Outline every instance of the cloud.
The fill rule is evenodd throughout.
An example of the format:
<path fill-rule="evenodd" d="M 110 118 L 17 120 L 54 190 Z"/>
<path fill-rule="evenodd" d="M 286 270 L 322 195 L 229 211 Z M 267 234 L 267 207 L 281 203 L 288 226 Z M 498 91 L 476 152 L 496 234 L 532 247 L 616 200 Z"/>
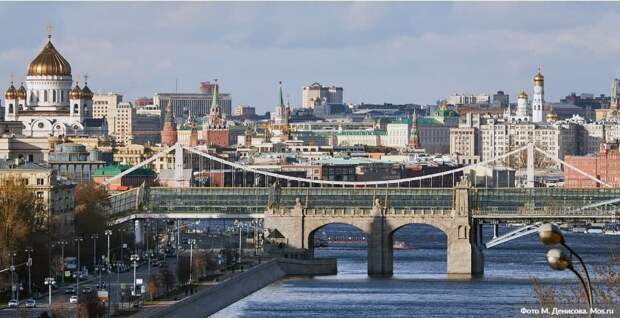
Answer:
<path fill-rule="evenodd" d="M 361 2 L 339 3 L 308 2 L 300 3 L 271 3 L 168 2 L 164 3 L 8 3 L 0 5 L 0 22 L 5 30 L 12 30 L 0 45 L 0 78 L 25 70 L 28 62 L 37 54 L 45 38 L 45 27 L 51 17 L 63 17 L 55 22 L 54 40 L 58 48 L 69 60 L 76 74 L 90 73 L 93 88 L 118 91 L 129 97 L 150 96 L 157 92 L 173 90 L 177 78 L 184 91 L 196 91 L 200 80 L 220 78 L 223 89 L 233 94 L 233 104 L 251 104 L 263 111 L 274 108 L 278 80 L 283 80 L 294 104 L 300 104 L 302 87 L 315 81 L 344 86 L 346 100 L 354 102 L 410 102 L 429 103 L 457 92 L 490 93 L 500 89 L 513 93 L 531 86 L 531 76 L 537 65 L 541 64 L 547 76 L 549 97 L 557 99 L 574 89 L 599 93 L 607 92 L 610 78 L 618 75 L 620 64 L 617 60 L 620 44 L 615 38 L 616 21 L 620 18 L 620 6 L 616 4 L 532 3 L 375 3 Z M 27 15 L 29 24 L 19 23 Z"/>

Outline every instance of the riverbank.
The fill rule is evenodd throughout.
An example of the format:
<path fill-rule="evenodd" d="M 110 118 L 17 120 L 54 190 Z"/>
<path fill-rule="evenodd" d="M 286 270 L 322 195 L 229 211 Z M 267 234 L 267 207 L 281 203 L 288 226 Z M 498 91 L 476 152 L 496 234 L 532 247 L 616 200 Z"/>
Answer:
<path fill-rule="evenodd" d="M 202 290 L 195 294 L 153 314 L 151 317 L 159 318 L 168 317 L 206 317 L 273 283 L 287 276 L 310 276 L 333 275 L 337 273 L 337 263 L 335 258 L 327 258 L 307 260 L 297 259 L 277 258 L 255 266 L 245 271 L 232 276 L 216 285 Z"/>

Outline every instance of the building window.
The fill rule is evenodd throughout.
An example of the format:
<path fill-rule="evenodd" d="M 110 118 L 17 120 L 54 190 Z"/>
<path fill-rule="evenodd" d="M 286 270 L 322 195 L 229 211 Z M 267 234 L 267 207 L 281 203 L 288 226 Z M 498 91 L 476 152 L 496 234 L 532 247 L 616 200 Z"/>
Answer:
<path fill-rule="evenodd" d="M 41 191 L 37 191 L 36 194 L 36 198 L 41 200 L 42 198 L 43 200 L 44 193 Z"/>
<path fill-rule="evenodd" d="M 37 178 L 37 185 L 44 185 L 44 179 L 42 178 Z"/>
<path fill-rule="evenodd" d="M 52 92 L 52 98 L 53 102 L 56 102 L 56 92 L 54 89 Z"/>
<path fill-rule="evenodd" d="M 44 92 L 44 102 L 47 102 L 48 100 L 48 93 L 46 89 Z"/>

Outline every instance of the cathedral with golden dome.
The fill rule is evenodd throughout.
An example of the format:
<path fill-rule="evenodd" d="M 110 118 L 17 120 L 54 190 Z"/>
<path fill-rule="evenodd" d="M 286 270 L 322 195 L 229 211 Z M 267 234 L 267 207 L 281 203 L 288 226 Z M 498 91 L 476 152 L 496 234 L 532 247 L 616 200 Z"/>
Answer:
<path fill-rule="evenodd" d="M 23 134 L 27 136 L 37 137 L 52 136 L 103 136 L 107 134 L 106 119 L 92 118 L 92 104 L 93 94 L 85 80 L 84 86 L 80 87 L 78 82 L 73 84 L 72 72 L 70 64 L 58 51 L 52 43 L 51 32 L 47 42 L 41 51 L 28 66 L 26 79 L 17 89 L 12 81 L 4 96 L 4 121 L 19 121 L 24 125 Z"/>

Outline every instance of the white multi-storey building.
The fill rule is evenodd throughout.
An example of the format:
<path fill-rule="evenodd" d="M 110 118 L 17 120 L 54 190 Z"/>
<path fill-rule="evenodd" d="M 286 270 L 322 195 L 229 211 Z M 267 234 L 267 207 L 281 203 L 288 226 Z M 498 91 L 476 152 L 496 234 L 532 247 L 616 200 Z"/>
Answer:
<path fill-rule="evenodd" d="M 314 108 L 314 106 L 322 104 L 343 104 L 343 88 L 334 86 L 327 87 L 315 82 L 309 86 L 303 87 L 303 94 L 302 99 L 303 103 L 303 107 L 308 108 Z"/>

